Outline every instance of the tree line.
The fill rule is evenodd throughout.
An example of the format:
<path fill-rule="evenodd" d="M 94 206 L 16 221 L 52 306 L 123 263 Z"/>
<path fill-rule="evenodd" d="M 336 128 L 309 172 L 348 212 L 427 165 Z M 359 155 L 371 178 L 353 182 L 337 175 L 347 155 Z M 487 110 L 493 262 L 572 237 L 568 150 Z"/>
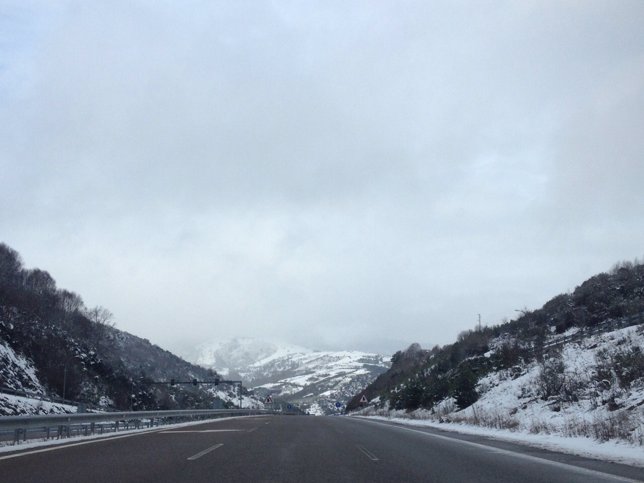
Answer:
<path fill-rule="evenodd" d="M 86 307 L 80 295 L 68 290 L 58 288 L 53 277 L 46 270 L 25 268 L 18 252 L 5 244 L 0 242 L 0 340 L 31 361 L 47 394 L 74 401 L 95 404 L 101 404 L 120 409 L 171 409 L 183 407 L 213 407 L 215 397 L 200 388 L 170 387 L 154 384 L 156 379 L 196 377 L 202 380 L 215 377 L 215 372 L 191 364 L 145 340 L 116 329 L 113 314 L 102 306 Z M 0 386 L 11 387 L 17 382 L 9 380 L 0 370 Z"/>

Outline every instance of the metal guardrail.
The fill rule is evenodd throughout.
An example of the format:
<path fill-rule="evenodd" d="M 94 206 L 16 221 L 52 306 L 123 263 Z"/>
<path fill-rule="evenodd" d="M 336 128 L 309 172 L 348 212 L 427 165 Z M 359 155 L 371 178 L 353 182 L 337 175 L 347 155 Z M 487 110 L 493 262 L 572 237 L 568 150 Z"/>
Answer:
<path fill-rule="evenodd" d="M 32 436 L 39 436 L 44 439 L 50 439 L 54 428 L 54 437 L 60 438 L 78 435 L 103 434 L 105 430 L 114 432 L 124 429 L 147 427 L 149 428 L 181 419 L 200 419 L 212 417 L 237 416 L 247 416 L 273 413 L 269 410 L 249 409 L 221 409 L 215 410 L 206 409 L 202 410 L 170 410 L 69 414 L 22 416 L 0 416 L 0 433 L 13 435 L 13 445 L 26 440 L 30 430 Z"/>

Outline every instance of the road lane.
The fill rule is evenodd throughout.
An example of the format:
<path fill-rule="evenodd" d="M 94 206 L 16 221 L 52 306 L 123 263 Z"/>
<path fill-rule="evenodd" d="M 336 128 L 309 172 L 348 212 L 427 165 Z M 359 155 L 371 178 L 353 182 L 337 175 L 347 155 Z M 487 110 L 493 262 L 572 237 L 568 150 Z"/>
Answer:
<path fill-rule="evenodd" d="M 262 416 L 217 421 L 175 430 L 168 428 L 136 436 L 59 449 L 0 461 L 0 479 L 4 482 L 177 482 L 249 481 L 258 482 L 400 482 L 501 482 L 542 483 L 546 482 L 581 483 L 627 481 L 644 481 L 644 472 L 640 469 L 600 463 L 579 467 L 581 460 L 549 455 L 514 445 L 501 447 L 486 443 L 483 438 L 477 441 L 459 439 L 434 431 L 424 431 L 344 417 Z M 622 476 L 609 476 L 612 472 Z"/>
<path fill-rule="evenodd" d="M 119 437 L 96 440 L 80 446 L 57 447 L 50 451 L 4 460 L 0 459 L 0 482 L 82 482 L 213 481 L 208 479 L 209 474 L 192 474 L 192 463 L 186 459 L 207 448 L 219 443 L 222 435 L 227 435 L 229 440 L 239 437 L 266 419 L 261 417 L 222 419 L 201 425 L 191 426 L 190 429 L 236 429 L 242 431 L 162 434 L 170 429 L 166 427 L 158 430 L 137 435 L 130 435 L 126 438 Z"/>
<path fill-rule="evenodd" d="M 429 435 L 478 444 L 482 444 L 490 449 L 495 448 L 507 451 L 519 457 L 518 455 L 531 456 L 540 460 L 544 459 L 553 462 L 584 468 L 602 473 L 607 471 L 640 481 L 644 479 L 644 469 L 620 464 L 608 463 L 604 461 L 565 453 L 561 453 L 526 445 L 521 445 L 516 443 L 494 439 L 479 435 L 463 434 L 431 427 L 413 427 L 393 421 L 376 420 L 368 418 L 360 418 L 369 424 L 393 426 L 402 431 L 421 433 Z"/>
<path fill-rule="evenodd" d="M 604 463 L 599 464 L 603 470 L 586 468 L 568 464 L 564 461 L 575 460 L 579 462 L 585 459 L 567 455 L 552 455 L 548 451 L 539 450 L 538 456 L 533 448 L 507 444 L 498 447 L 492 442 L 480 437 L 477 441 L 455 438 L 453 433 L 440 432 L 430 429 L 423 431 L 412 428 L 349 418 L 346 425 L 351 428 L 350 434 L 355 438 L 371 438 L 371 450 L 378 455 L 386 453 L 387 457 L 381 457 L 384 462 L 396 462 L 401 472 L 407 467 L 411 468 L 408 475 L 410 481 L 486 481 L 555 482 L 630 481 L 644 481 L 644 470 L 640 469 Z M 618 467 L 623 470 L 623 478 L 606 475 L 604 471 L 614 472 Z M 551 455 L 555 459 L 548 459 Z"/>

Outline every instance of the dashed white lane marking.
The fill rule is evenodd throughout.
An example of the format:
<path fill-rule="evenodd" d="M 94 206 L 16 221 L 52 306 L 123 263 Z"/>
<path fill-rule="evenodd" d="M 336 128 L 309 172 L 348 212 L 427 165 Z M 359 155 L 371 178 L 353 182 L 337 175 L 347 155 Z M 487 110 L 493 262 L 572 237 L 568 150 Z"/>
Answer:
<path fill-rule="evenodd" d="M 251 432 L 253 432 L 257 430 L 258 428 L 259 427 L 254 427 L 246 431 L 250 433 Z"/>
<path fill-rule="evenodd" d="M 208 430 L 174 430 L 162 431 L 161 434 L 165 434 L 186 433 L 205 433 L 228 432 L 240 432 L 244 430 L 238 429 L 210 429 Z"/>
<path fill-rule="evenodd" d="M 223 442 L 218 444 L 214 445 L 196 454 L 187 458 L 187 460 L 192 461 L 196 460 L 222 446 L 223 446 Z"/>
<path fill-rule="evenodd" d="M 150 429 L 137 430 L 127 434 L 119 435 L 95 435 L 87 440 L 74 443 L 70 443 L 66 441 L 50 441 L 42 443 L 43 448 L 11 454 L 4 456 L 0 456 L 0 461 L 35 454 L 70 448 L 83 445 L 98 443 L 119 439 L 161 432 L 162 431 L 168 431 L 167 428 L 152 428 Z M 201 421 L 187 424 L 187 426 L 194 424 L 207 424 L 216 423 L 244 418 L 246 419 L 253 418 L 258 419 L 265 418 L 261 416 L 236 416 L 234 417 L 224 418 L 207 421 Z"/>
<path fill-rule="evenodd" d="M 375 461 L 379 461 L 379 458 L 377 457 L 371 452 L 361 445 L 356 445 L 357 448 L 371 460 L 375 462 Z"/>

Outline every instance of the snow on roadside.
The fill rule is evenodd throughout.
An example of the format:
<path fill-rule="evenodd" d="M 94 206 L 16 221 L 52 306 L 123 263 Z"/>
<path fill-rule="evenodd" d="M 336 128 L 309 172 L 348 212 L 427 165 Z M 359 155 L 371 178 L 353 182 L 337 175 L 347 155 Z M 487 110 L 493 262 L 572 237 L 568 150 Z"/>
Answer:
<path fill-rule="evenodd" d="M 408 426 L 423 427 L 428 427 L 465 434 L 483 436 L 498 440 L 522 444 L 543 449 L 633 466 L 644 468 L 644 453 L 641 446 L 630 445 L 626 443 L 613 441 L 602 443 L 586 438 L 574 438 L 548 434 L 530 434 L 530 433 L 487 428 L 473 425 L 453 423 L 441 423 L 429 420 L 417 419 L 409 419 L 381 416 L 351 416 L 360 418 L 387 421 Z"/>
<path fill-rule="evenodd" d="M 579 342 L 568 343 L 560 351 L 565 370 L 563 376 L 569 385 L 574 388 L 574 397 L 542 399 L 538 388 L 540 368 L 537 362 L 521 367 L 521 371 L 501 370 L 488 374 L 479 381 L 477 388 L 480 397 L 477 402 L 461 411 L 453 411 L 443 415 L 453 422 L 474 423 L 494 429 L 507 429 L 532 433 L 557 434 L 570 437 L 583 436 L 605 440 L 620 438 L 642 449 L 644 438 L 644 384 L 637 381 L 627 388 L 620 387 L 615 380 L 608 388 L 597 382 L 597 355 L 604 351 L 612 356 L 624 347 L 638 347 L 644 350 L 644 331 L 641 326 L 633 326 L 589 337 Z"/>
<path fill-rule="evenodd" d="M 609 382 L 598 377 L 602 357 L 613 362 L 621 353 L 644 351 L 644 326 L 636 325 L 567 342 L 558 349 L 564 370 L 561 376 L 570 389 L 570 393 L 544 398 L 539 386 L 542 378 L 540 364 L 533 362 L 491 372 L 480 378 L 476 387 L 479 398 L 473 405 L 459 411 L 453 398 L 447 398 L 434 405 L 431 410 L 419 409 L 411 412 L 389 409 L 388 401 L 375 403 L 352 414 L 359 417 L 373 417 L 410 425 L 426 426 L 472 434 L 478 434 L 573 454 L 644 467 L 644 376 L 638 375 L 629 383 L 620 384 L 615 375 L 616 364 L 612 366 L 613 376 Z M 504 343 L 503 338 L 492 342 L 489 356 Z M 563 335 L 569 337 L 576 334 L 572 330 Z"/>
<path fill-rule="evenodd" d="M 64 413 L 74 413 L 78 410 L 75 406 L 47 401 L 41 400 L 36 398 L 32 398 L 2 393 L 0 393 L 0 416 L 31 415 L 42 415 Z"/>

